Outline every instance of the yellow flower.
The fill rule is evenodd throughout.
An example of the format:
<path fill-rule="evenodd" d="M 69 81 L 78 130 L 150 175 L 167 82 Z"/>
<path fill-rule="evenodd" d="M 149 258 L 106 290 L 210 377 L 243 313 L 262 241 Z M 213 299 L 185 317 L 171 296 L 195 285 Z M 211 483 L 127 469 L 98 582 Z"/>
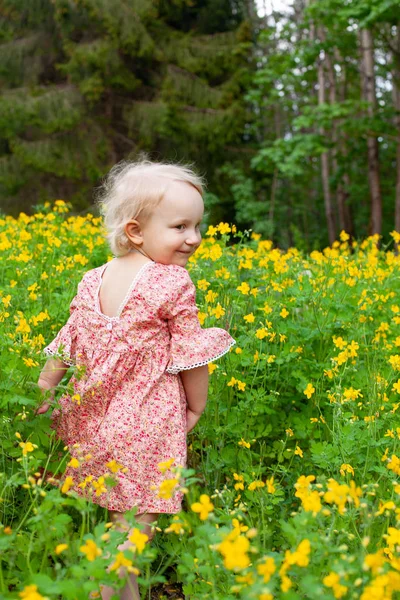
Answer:
<path fill-rule="evenodd" d="M 37 585 L 32 584 L 34 585 L 29 585 L 24 587 L 24 589 L 20 592 L 19 593 L 20 598 L 24 600 L 48 600 L 48 598 L 41 595 L 38 591 L 38 589 Z"/>
<path fill-rule="evenodd" d="M 246 441 L 242 438 L 238 443 L 239 446 L 247 448 L 250 448 L 250 443 Z"/>
<path fill-rule="evenodd" d="M 323 579 L 323 584 L 327 587 L 331 587 L 335 598 L 339 599 L 347 593 L 348 588 L 340 584 L 340 579 L 339 575 L 331 571 L 328 576 Z"/>
<path fill-rule="evenodd" d="M 35 444 L 30 443 L 29 441 L 25 443 L 24 442 L 20 442 L 19 445 L 22 449 L 22 453 L 24 457 L 25 456 L 29 453 L 34 451 L 38 446 Z"/>
<path fill-rule="evenodd" d="M 206 291 L 209 286 L 210 286 L 210 282 L 204 279 L 197 281 L 197 287 L 201 290 Z"/>
<path fill-rule="evenodd" d="M 314 515 L 321 511 L 322 507 L 321 501 L 319 493 L 315 490 L 311 491 L 307 489 L 301 496 L 301 500 L 303 509 L 307 512 L 312 512 Z"/>
<path fill-rule="evenodd" d="M 109 569 L 111 571 L 116 571 L 123 567 L 129 572 L 137 575 L 139 574 L 139 570 L 137 568 L 133 567 L 132 561 L 126 558 L 123 552 L 119 552 L 116 556 L 116 559 Z"/>
<path fill-rule="evenodd" d="M 185 528 L 190 528 L 186 522 L 182 522 L 179 517 L 178 515 L 175 515 L 169 527 L 165 529 L 165 533 L 174 533 L 178 535 L 182 535 L 185 531 Z"/>
<path fill-rule="evenodd" d="M 343 338 L 342 337 L 338 337 L 334 336 L 332 337 L 334 345 L 338 348 L 342 350 L 348 343 L 347 341 L 343 340 Z"/>
<path fill-rule="evenodd" d="M 236 290 L 240 291 L 242 294 L 247 295 L 249 294 L 250 288 L 250 287 L 247 282 L 243 282 L 241 285 L 236 288 Z"/>
<path fill-rule="evenodd" d="M 301 567 L 305 567 L 309 565 L 309 556 L 311 551 L 311 547 L 309 539 L 303 539 L 300 543 L 297 549 L 291 555 L 288 559 L 289 564 L 293 565 L 297 565 Z"/>
<path fill-rule="evenodd" d="M 233 387 L 237 382 L 237 381 L 233 376 L 230 381 L 227 384 L 228 387 Z"/>
<path fill-rule="evenodd" d="M 239 474 L 235 473 L 233 475 L 235 481 L 239 482 L 235 484 L 234 485 L 235 490 L 244 490 L 244 479 L 242 475 L 237 475 Z"/>
<path fill-rule="evenodd" d="M 364 559 L 363 568 L 366 570 L 372 570 L 372 573 L 375 575 L 381 571 L 381 567 L 385 564 L 386 560 L 383 549 L 379 549 L 375 554 L 367 554 Z"/>
<path fill-rule="evenodd" d="M 205 321 L 207 317 L 207 313 L 206 313 L 199 311 L 198 316 L 198 320 L 199 318 L 200 325 L 204 325 Z"/>
<path fill-rule="evenodd" d="M 206 366 L 208 366 L 208 373 L 211 375 L 218 367 L 219 366 L 213 363 L 210 363 Z"/>
<path fill-rule="evenodd" d="M 306 388 L 303 392 L 307 397 L 309 400 L 314 393 L 315 391 L 315 389 L 311 383 L 308 383 Z"/>
<path fill-rule="evenodd" d="M 72 477 L 71 476 L 67 476 L 65 479 L 65 480 L 62 487 L 61 488 L 61 492 L 63 493 L 67 493 L 72 486 L 74 485 L 74 481 Z"/>
<path fill-rule="evenodd" d="M 266 557 L 268 558 L 265 558 L 263 563 L 259 564 L 257 567 L 257 572 L 264 577 L 263 578 L 264 583 L 268 583 L 269 582 L 271 577 L 274 573 L 276 570 L 274 559 L 270 557 Z"/>
<path fill-rule="evenodd" d="M 398 355 L 391 355 L 389 359 L 389 362 L 394 370 L 400 370 L 400 356 Z"/>
<path fill-rule="evenodd" d="M 216 307 L 212 310 L 212 312 L 216 318 L 217 319 L 218 319 L 225 314 L 225 309 L 218 303 Z"/>
<path fill-rule="evenodd" d="M 215 261 L 222 256 L 222 250 L 220 246 L 216 244 L 215 244 L 211 247 L 209 255 L 211 259 L 211 260 Z"/>
<path fill-rule="evenodd" d="M 31 358 L 23 358 L 23 362 L 24 362 L 26 366 L 31 367 L 39 366 L 38 365 L 39 363 L 35 361 Z"/>
<path fill-rule="evenodd" d="M 128 539 L 132 544 L 134 548 L 132 549 L 136 550 L 140 554 L 142 553 L 146 544 L 149 539 L 149 537 L 145 534 L 141 532 L 138 528 L 134 528 L 131 535 L 130 535 Z"/>
<path fill-rule="evenodd" d="M 388 529 L 388 533 L 383 536 L 386 540 L 390 551 L 393 551 L 395 547 L 399 545 L 400 543 L 400 530 L 393 527 L 389 527 Z"/>
<path fill-rule="evenodd" d="M 235 518 L 232 520 L 232 524 L 235 530 L 237 530 L 238 535 L 239 534 L 243 532 L 245 532 L 249 530 L 249 527 L 241 524 L 239 520 Z"/>
<path fill-rule="evenodd" d="M 268 330 L 264 327 L 256 330 L 255 336 L 259 339 L 261 340 L 268 336 Z"/>
<path fill-rule="evenodd" d="M 217 234 L 218 230 L 216 227 L 210 225 L 206 233 L 206 236 L 211 237 L 215 236 Z"/>
<path fill-rule="evenodd" d="M 255 317 L 253 313 L 249 313 L 243 317 L 246 322 L 249 323 L 253 323 L 255 321 Z"/>
<path fill-rule="evenodd" d="M 3 303 L 6 308 L 10 305 L 11 301 L 11 295 L 8 295 L 1 298 L 1 299 Z"/>
<path fill-rule="evenodd" d="M 162 462 L 158 463 L 158 468 L 162 474 L 169 470 L 174 463 L 175 462 L 175 458 L 170 458 L 169 460 Z"/>
<path fill-rule="evenodd" d="M 71 396 L 72 403 L 73 402 L 75 402 L 79 407 L 81 404 L 81 398 L 80 394 L 75 394 Z"/>
<path fill-rule="evenodd" d="M 217 548 L 224 558 L 224 566 L 229 570 L 238 571 L 247 568 L 250 564 L 250 559 L 247 553 L 250 548 L 250 543 L 248 539 L 241 535 L 237 536 L 236 532 L 230 532 L 223 540 L 217 547 Z"/>
<path fill-rule="evenodd" d="M 67 465 L 68 467 L 77 468 L 81 465 L 80 464 L 78 460 L 74 457 L 73 456 Z"/>
<path fill-rule="evenodd" d="M 157 494 L 159 498 L 168 499 L 169 499 L 173 496 L 175 488 L 179 483 L 179 479 L 177 478 L 173 478 L 169 479 L 163 480 L 159 487 L 158 494 Z"/>
<path fill-rule="evenodd" d="M 393 471 L 396 475 L 400 475 L 400 462 L 399 458 L 395 455 L 393 454 L 390 460 L 387 465 L 387 467 L 388 469 Z"/>
<path fill-rule="evenodd" d="M 350 489 L 347 485 L 343 484 L 343 485 L 338 484 L 334 479 L 330 478 L 328 481 L 328 491 L 324 495 L 325 501 L 329 503 L 333 503 L 337 505 L 339 514 L 344 514 L 345 510 L 345 506 Z"/>
<path fill-rule="evenodd" d="M 345 388 L 343 396 L 344 396 L 345 400 L 355 400 L 359 398 L 360 397 L 362 398 L 363 396 L 360 389 L 355 389 L 351 387 L 349 388 Z"/>
<path fill-rule="evenodd" d="M 299 455 L 302 459 L 303 457 L 303 452 L 299 446 L 297 444 L 295 450 L 294 454 L 297 455 Z"/>
<path fill-rule="evenodd" d="M 394 391 L 398 393 L 400 393 L 400 379 L 398 379 L 396 383 L 393 384 L 392 391 Z"/>
<path fill-rule="evenodd" d="M 288 312 L 286 308 L 282 308 L 281 313 L 280 311 L 280 315 L 282 318 L 286 318 L 289 314 L 289 310 Z"/>
<path fill-rule="evenodd" d="M 211 290 L 209 290 L 206 295 L 205 298 L 206 302 L 209 303 L 213 303 L 216 299 L 218 297 L 218 293 Z"/>
<path fill-rule="evenodd" d="M 340 474 L 344 477 L 346 473 L 349 473 L 354 476 L 354 469 L 350 464 L 344 463 L 343 463 L 340 468 Z"/>
<path fill-rule="evenodd" d="M 221 222 L 217 227 L 218 231 L 222 234 L 230 233 L 231 232 L 231 228 L 228 223 L 225 223 Z"/>
<path fill-rule="evenodd" d="M 123 469 L 123 465 L 118 463 L 113 459 L 113 460 L 107 463 L 106 462 L 106 467 L 113 473 L 117 473 L 119 470 Z"/>
<path fill-rule="evenodd" d="M 79 483 L 78 486 L 80 488 L 85 489 L 87 484 L 91 482 L 94 478 L 93 475 L 90 475 L 86 477 L 83 482 Z"/>
<path fill-rule="evenodd" d="M 379 502 L 379 507 L 378 511 L 375 512 L 375 516 L 378 516 L 383 514 L 388 510 L 395 510 L 396 506 L 393 501 L 384 502 L 380 501 Z"/>
<path fill-rule="evenodd" d="M 288 437 L 293 437 L 294 433 L 292 429 L 291 428 L 287 428 L 285 431 L 285 433 L 286 433 Z"/>
<path fill-rule="evenodd" d="M 274 485 L 274 476 L 271 476 L 270 478 L 266 480 L 267 492 L 271 494 L 274 494 L 276 490 L 275 486 Z"/>
<path fill-rule="evenodd" d="M 242 381 L 237 380 L 237 386 L 239 391 L 244 391 L 246 386 L 246 383 L 244 382 L 240 382 Z"/>
<path fill-rule="evenodd" d="M 58 544 L 55 549 L 55 553 L 58 555 L 62 553 L 62 552 L 68 548 L 68 544 L 62 543 L 63 544 Z"/>
<path fill-rule="evenodd" d="M 265 483 L 262 481 L 257 480 L 252 482 L 251 482 L 248 487 L 249 492 L 250 491 L 253 491 L 258 488 L 261 488 L 265 486 Z"/>
<path fill-rule="evenodd" d="M 102 555 L 102 549 L 98 548 L 96 544 L 93 540 L 89 539 L 87 539 L 85 545 L 84 545 L 80 547 L 80 551 L 85 554 L 86 554 L 87 559 L 91 562 L 93 562 L 97 557 Z"/>
<path fill-rule="evenodd" d="M 200 497 L 200 501 L 192 504 L 191 507 L 192 511 L 198 513 L 201 520 L 206 520 L 210 512 L 214 511 L 214 505 L 210 501 L 209 495 L 203 494 Z"/>
<path fill-rule="evenodd" d="M 282 576 L 281 586 L 281 590 L 285 593 L 292 587 L 292 582 L 290 579 L 290 578 L 285 575 Z"/>
<path fill-rule="evenodd" d="M 104 476 L 100 476 L 97 481 L 92 481 L 92 485 L 95 491 L 96 496 L 100 496 L 102 494 L 107 492 L 107 488 L 105 484 L 105 480 Z"/>

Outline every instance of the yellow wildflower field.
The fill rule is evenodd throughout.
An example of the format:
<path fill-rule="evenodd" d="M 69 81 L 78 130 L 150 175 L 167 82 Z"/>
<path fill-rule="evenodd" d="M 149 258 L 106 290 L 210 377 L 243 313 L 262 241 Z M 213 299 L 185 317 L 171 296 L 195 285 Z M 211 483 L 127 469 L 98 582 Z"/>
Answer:
<path fill-rule="evenodd" d="M 210 227 L 188 267 L 196 288 L 201 325 L 227 328 L 237 342 L 228 355 L 209 367 L 210 385 L 208 406 L 196 429 L 188 437 L 189 461 L 187 470 L 176 469 L 174 456 L 158 466 L 165 479 L 157 494 L 167 498 L 181 489 L 184 493 L 183 511 L 177 516 L 161 516 L 151 545 L 138 525 L 132 529 L 127 549 L 117 550 L 125 536 L 108 518 L 107 512 L 71 492 L 73 477 L 62 477 L 66 466 L 78 469 L 88 456 L 71 457 L 55 438 L 48 417 L 33 414 L 42 397 L 35 382 L 45 361 L 42 350 L 67 319 L 69 303 L 84 272 L 110 259 L 99 218 L 91 214 L 74 216 L 65 202 L 58 200 L 32 215 L 0 216 L 1 449 L 0 454 L 0 598 L 30 600 L 99 598 L 99 584 L 121 587 L 120 569 L 137 574 L 144 594 L 164 581 L 179 581 L 184 593 L 191 598 L 262 600 L 316 598 L 383 600 L 400 598 L 400 258 L 393 247 L 380 248 L 377 236 L 356 242 L 343 233 L 333 246 L 307 255 L 293 247 L 284 252 L 252 232 L 238 232 L 233 224 L 222 223 Z M 107 494 L 125 468 L 113 460 L 104 465 L 104 476 L 96 479 L 89 475 L 80 486 L 98 495 Z M 70 371 L 59 386 L 58 397 L 67 389 Z M 77 407 L 85 399 L 71 397 Z M 394 243 L 399 241 L 399 233 L 393 232 Z"/>

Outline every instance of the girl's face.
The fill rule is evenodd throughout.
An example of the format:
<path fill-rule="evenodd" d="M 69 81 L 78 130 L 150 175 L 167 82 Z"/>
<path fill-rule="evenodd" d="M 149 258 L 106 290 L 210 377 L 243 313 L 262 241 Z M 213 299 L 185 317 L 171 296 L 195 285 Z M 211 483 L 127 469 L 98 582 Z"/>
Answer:
<path fill-rule="evenodd" d="M 185 266 L 189 258 L 196 250 L 201 242 L 200 224 L 204 211 L 204 204 L 200 193 L 191 185 L 185 182 L 171 181 L 163 198 L 146 222 L 142 226 L 136 221 L 131 221 L 126 227 L 126 231 L 133 244 L 145 253 L 155 262 Z"/>

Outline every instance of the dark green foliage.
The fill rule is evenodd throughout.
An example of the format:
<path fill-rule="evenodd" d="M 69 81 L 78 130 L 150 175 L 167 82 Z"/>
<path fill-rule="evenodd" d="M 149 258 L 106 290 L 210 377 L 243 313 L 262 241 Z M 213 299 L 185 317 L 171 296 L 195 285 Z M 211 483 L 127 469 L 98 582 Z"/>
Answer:
<path fill-rule="evenodd" d="M 35 0 L 28 3 L 22 0 L 0 0 L 0 12 L 5 26 L 0 37 L 0 79 L 3 91 L 0 97 L 0 203 L 6 212 L 29 211 L 33 204 L 64 195 L 79 209 L 91 204 L 93 187 L 116 161 L 145 151 L 155 159 L 193 162 L 212 183 L 218 165 L 230 157 L 226 146 L 239 146 L 243 144 L 242 132 L 247 119 L 243 95 L 250 82 L 247 68 L 250 32 L 245 24 L 242 0 L 210 2 L 127 0 Z"/>

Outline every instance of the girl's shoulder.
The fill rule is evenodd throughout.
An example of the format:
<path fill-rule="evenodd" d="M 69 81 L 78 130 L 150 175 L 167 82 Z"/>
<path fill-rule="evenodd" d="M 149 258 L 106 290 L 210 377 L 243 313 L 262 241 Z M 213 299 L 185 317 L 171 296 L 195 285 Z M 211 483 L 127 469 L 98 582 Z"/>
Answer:
<path fill-rule="evenodd" d="M 81 279 L 78 281 L 77 288 L 77 295 L 80 296 L 90 294 L 92 289 L 95 290 L 99 283 L 101 274 L 107 263 L 99 266 L 88 270 L 81 275 Z"/>
<path fill-rule="evenodd" d="M 152 278 L 158 280 L 160 284 L 162 283 L 165 287 L 170 289 L 171 291 L 180 289 L 184 287 L 193 285 L 191 278 L 186 268 L 172 264 L 165 265 L 160 263 L 155 263 L 151 272 Z"/>
<path fill-rule="evenodd" d="M 146 284 L 141 287 L 141 292 L 151 304 L 156 304 L 160 306 L 177 300 L 177 299 L 184 290 L 195 288 L 188 272 L 185 268 L 178 265 L 166 265 L 159 263 L 154 263 L 151 268 L 147 270 Z"/>

